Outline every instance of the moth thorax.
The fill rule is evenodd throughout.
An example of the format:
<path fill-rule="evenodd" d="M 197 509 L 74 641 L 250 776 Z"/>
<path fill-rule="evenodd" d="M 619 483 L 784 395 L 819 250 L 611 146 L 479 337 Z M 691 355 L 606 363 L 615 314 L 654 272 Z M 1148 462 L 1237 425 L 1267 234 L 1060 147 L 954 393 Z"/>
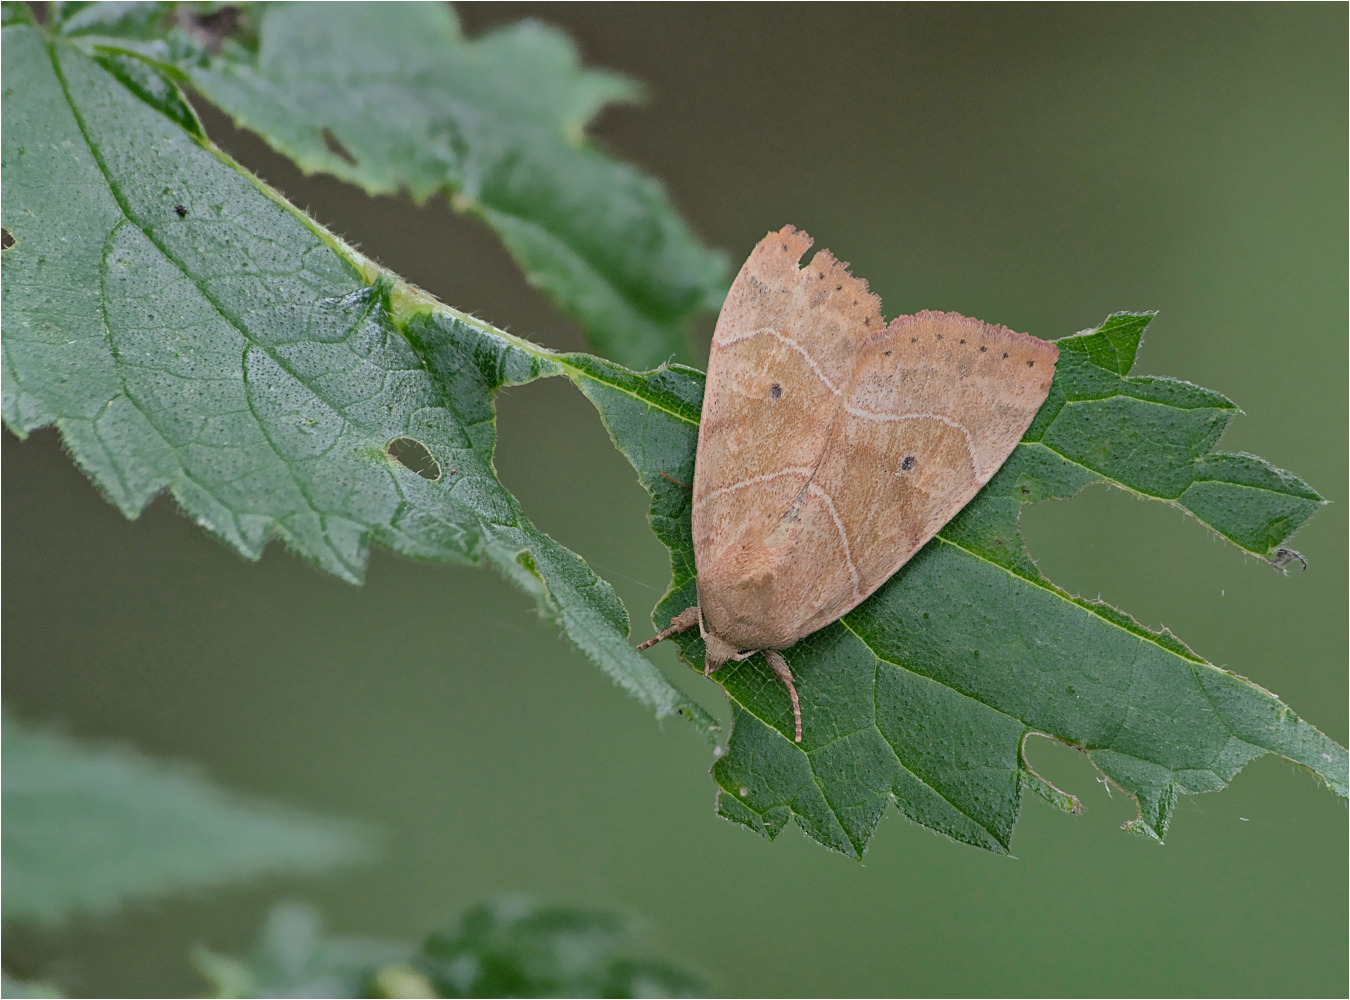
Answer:
<path fill-rule="evenodd" d="M 725 659 L 739 659 L 738 652 L 790 646 L 799 637 L 794 630 L 796 611 L 785 599 L 782 574 L 762 569 L 752 573 L 732 573 L 706 572 L 699 578 L 699 594 L 706 634 L 713 635 L 731 650 Z"/>

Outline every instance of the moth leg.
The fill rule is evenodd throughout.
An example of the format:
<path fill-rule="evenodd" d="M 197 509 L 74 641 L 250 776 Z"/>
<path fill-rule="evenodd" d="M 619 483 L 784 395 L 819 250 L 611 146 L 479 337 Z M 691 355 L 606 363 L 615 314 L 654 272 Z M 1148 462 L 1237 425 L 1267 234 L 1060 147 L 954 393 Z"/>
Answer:
<path fill-rule="evenodd" d="M 773 649 L 764 649 L 766 660 L 787 689 L 791 699 L 793 709 L 795 728 L 795 742 L 801 742 L 802 736 L 802 726 L 800 706 L 798 696 L 790 669 L 786 661 L 778 651 Z"/>
<path fill-rule="evenodd" d="M 643 642 L 636 647 L 639 651 L 650 647 L 674 634 L 678 633 L 699 624 L 701 620 L 700 608 L 696 605 L 687 609 L 672 619 L 670 626 L 651 639 Z"/>

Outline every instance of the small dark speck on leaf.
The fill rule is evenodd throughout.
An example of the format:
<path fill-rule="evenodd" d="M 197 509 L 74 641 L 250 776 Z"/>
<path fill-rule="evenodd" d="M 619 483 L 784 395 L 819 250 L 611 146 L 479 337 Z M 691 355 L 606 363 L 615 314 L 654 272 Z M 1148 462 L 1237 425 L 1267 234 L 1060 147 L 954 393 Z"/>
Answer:
<path fill-rule="evenodd" d="M 174 210 L 180 218 L 184 217 L 188 214 L 188 210 L 186 206 L 182 204 L 176 204 Z"/>
<path fill-rule="evenodd" d="M 14 245 L 16 241 L 11 232 L 6 229 L 0 229 L 0 250 L 7 250 Z"/>
<path fill-rule="evenodd" d="M 181 12 L 174 16 L 178 23 L 203 43 L 212 55 L 219 54 L 225 40 L 239 33 L 242 12 L 240 7 L 233 5 L 223 5 L 207 13 Z"/>
<path fill-rule="evenodd" d="M 403 436 L 391 440 L 386 446 L 386 452 L 390 457 L 422 478 L 434 482 L 442 477 L 442 468 L 425 445 L 414 438 Z"/>
<path fill-rule="evenodd" d="M 358 163 L 355 158 L 328 128 L 324 127 L 321 132 L 321 136 L 328 151 L 341 159 L 349 165 L 354 166 Z"/>

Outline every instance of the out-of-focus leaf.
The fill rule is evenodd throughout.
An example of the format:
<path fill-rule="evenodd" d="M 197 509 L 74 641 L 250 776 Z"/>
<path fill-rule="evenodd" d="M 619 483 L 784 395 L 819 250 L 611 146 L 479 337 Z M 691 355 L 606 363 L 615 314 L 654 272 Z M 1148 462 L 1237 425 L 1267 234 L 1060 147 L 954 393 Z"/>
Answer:
<path fill-rule="evenodd" d="M 225 793 L 191 769 L 152 760 L 124 748 L 81 744 L 55 734 L 37 731 L 6 717 L 3 726 L 3 910 L 5 918 L 53 924 L 77 912 L 108 913 L 126 900 L 228 883 L 267 873 L 310 872 L 357 859 L 365 853 L 364 838 L 350 826 L 281 809 Z"/>
<path fill-rule="evenodd" d="M 804 739 L 795 744 L 789 696 L 760 656 L 727 665 L 716 675 L 732 700 L 733 728 L 727 751 L 714 765 L 720 814 L 772 838 L 793 818 L 811 837 L 836 850 L 860 857 L 889 802 L 918 824 L 996 852 L 1008 851 L 1024 791 L 1030 788 L 1066 810 L 1078 809 L 1077 800 L 1042 781 L 1027 764 L 1022 747 L 1037 732 L 1083 749 L 1102 773 L 1136 798 L 1140 815 L 1128 828 L 1161 839 L 1180 794 L 1219 790 L 1251 759 L 1273 751 L 1309 769 L 1344 797 L 1347 753 L 1267 691 L 1202 659 L 1169 633 L 1153 633 L 1119 610 L 1064 593 L 1041 575 L 1026 550 L 1016 524 L 1022 504 L 1073 495 L 1091 482 L 1105 482 L 1174 504 L 1250 553 L 1276 561 L 1289 535 L 1324 502 L 1304 482 L 1258 458 L 1212 451 L 1237 408 L 1219 394 L 1171 379 L 1126 376 L 1149 314 L 1116 314 L 1098 330 L 1059 341 L 1061 352 L 1050 396 L 1014 454 L 978 496 L 884 587 L 844 618 L 785 651 L 801 698 Z M 689 505 L 703 377 L 688 368 L 637 376 L 590 358 L 583 387 L 652 496 L 651 523 L 671 552 L 673 585 L 656 610 L 658 625 L 697 601 Z M 686 660 L 701 668 L 703 643 L 694 630 L 677 638 Z"/>
<path fill-rule="evenodd" d="M 392 993 L 375 992 L 376 981 L 384 968 L 405 966 L 416 950 L 410 946 L 355 937 L 337 937 L 326 933 L 318 910 L 301 903 L 283 903 L 272 909 L 251 951 L 241 958 L 228 957 L 200 947 L 193 958 L 198 971 L 211 983 L 214 996 L 227 998 L 284 997 L 436 996 L 431 992 L 408 990 Z"/>
<path fill-rule="evenodd" d="M 316 910 L 290 903 L 273 910 L 252 953 L 241 960 L 199 951 L 197 965 L 221 997 L 306 996 L 353 997 L 683 997 L 708 995 L 708 984 L 695 974 L 667 962 L 629 957 L 644 936 L 641 924 L 617 914 L 564 907 L 538 907 L 521 899 L 504 899 L 469 910 L 445 930 L 431 935 L 419 948 L 370 940 L 326 935 Z"/>
<path fill-rule="evenodd" d="M 23 980 L 14 978 L 6 972 L 0 972 L 0 994 L 7 1000 L 14 998 L 28 998 L 28 1000 L 56 1000 L 64 995 L 52 984 L 44 981 Z"/>

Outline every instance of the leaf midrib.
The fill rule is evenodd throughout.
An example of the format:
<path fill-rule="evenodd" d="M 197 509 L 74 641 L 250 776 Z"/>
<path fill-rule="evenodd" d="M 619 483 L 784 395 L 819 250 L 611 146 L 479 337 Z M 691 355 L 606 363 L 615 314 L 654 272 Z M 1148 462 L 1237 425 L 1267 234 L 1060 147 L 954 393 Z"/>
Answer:
<path fill-rule="evenodd" d="M 69 109 L 93 160 L 104 178 L 110 193 L 123 215 L 124 223 L 133 226 L 162 254 L 211 306 L 218 316 L 255 349 L 262 351 L 276 364 L 303 385 L 340 417 L 345 427 L 349 423 L 348 419 L 295 371 L 288 361 L 252 336 L 246 328 L 192 276 L 183 263 L 157 239 L 131 209 L 108 167 L 97 144 L 90 137 L 83 117 L 71 96 L 67 79 L 61 68 L 56 40 L 48 39 L 46 43 L 51 64 Z M 315 505 L 307 489 L 281 454 L 254 410 L 250 396 L 245 391 L 245 397 L 261 435 L 314 515 L 323 519 L 328 513 Z M 325 546 L 335 561 L 353 576 L 358 575 L 358 567 L 352 567 L 340 551 L 328 540 L 325 532 Z M 154 422 L 132 395 L 128 393 L 119 373 L 125 398 L 155 427 Z M 104 325 L 110 348 L 116 359 L 117 352 L 112 340 L 112 329 L 104 314 Z M 156 429 L 165 444 L 176 456 L 179 449 Z M 181 462 L 177 461 L 179 472 L 193 479 Z M 284 529 L 284 521 L 273 517 L 273 523 Z"/>

